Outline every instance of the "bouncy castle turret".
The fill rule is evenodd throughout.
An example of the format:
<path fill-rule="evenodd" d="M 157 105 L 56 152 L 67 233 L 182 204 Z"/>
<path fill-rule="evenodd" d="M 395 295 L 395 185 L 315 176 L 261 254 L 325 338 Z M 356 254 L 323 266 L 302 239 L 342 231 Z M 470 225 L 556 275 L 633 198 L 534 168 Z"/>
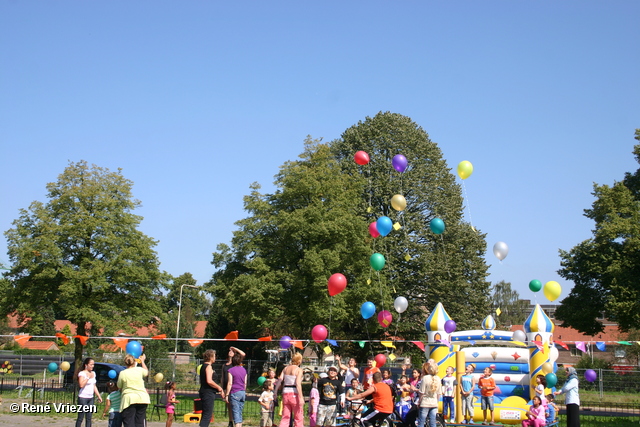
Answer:
<path fill-rule="evenodd" d="M 543 368 L 543 364 L 550 361 L 550 350 L 553 339 L 554 324 L 541 308 L 539 304 L 537 304 L 524 324 L 524 330 L 527 336 L 529 352 L 530 376 L 530 396 L 532 399 L 535 394 L 536 380 L 537 375 L 544 375 Z"/>
<path fill-rule="evenodd" d="M 441 342 L 441 340 L 449 341 L 449 335 L 445 330 L 445 323 L 451 319 L 441 303 L 439 302 L 434 309 L 428 318 L 425 323 L 425 327 L 427 335 L 428 350 L 427 357 L 433 359 L 438 363 L 439 369 L 438 375 L 442 378 L 445 374 L 447 366 L 455 367 L 455 358 L 450 346 Z"/>

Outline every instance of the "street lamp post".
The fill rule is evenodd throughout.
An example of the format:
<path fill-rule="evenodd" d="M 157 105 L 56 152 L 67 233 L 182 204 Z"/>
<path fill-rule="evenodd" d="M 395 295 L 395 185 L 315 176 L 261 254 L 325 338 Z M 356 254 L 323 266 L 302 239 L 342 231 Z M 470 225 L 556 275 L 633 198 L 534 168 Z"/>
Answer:
<path fill-rule="evenodd" d="M 175 344 L 174 353 L 174 360 L 172 377 L 172 381 L 175 381 L 175 377 L 177 357 L 178 341 L 180 324 L 181 312 L 182 300 L 183 290 L 184 286 L 192 288 L 199 288 L 196 286 L 187 284 L 183 284 L 180 288 L 179 306 L 177 324 Z"/>

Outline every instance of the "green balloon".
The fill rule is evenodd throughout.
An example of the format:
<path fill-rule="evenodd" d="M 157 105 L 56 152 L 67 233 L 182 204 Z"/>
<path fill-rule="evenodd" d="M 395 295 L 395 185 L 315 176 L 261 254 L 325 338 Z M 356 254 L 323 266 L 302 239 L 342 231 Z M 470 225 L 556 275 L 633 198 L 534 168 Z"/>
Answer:
<path fill-rule="evenodd" d="M 533 292 L 537 292 L 541 290 L 542 288 L 542 283 L 538 280 L 531 280 L 529 284 L 529 289 Z"/>
<path fill-rule="evenodd" d="M 257 380 L 257 382 L 259 386 L 263 386 L 264 382 L 266 381 L 266 377 L 262 376 L 260 376 Z"/>
<path fill-rule="evenodd" d="M 370 260 L 370 264 L 372 268 L 376 271 L 380 271 L 385 265 L 386 261 L 383 255 L 379 253 L 375 253 L 371 255 Z"/>

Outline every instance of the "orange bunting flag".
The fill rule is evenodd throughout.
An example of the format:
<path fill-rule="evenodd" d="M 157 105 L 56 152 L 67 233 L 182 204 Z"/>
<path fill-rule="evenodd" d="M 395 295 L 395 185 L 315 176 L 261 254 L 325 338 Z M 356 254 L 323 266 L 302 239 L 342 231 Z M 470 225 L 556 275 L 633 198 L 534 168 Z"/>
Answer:
<path fill-rule="evenodd" d="M 25 343 L 31 339 L 31 336 L 29 335 L 16 335 L 15 337 L 14 335 L 14 339 L 20 346 L 24 346 Z"/>
<path fill-rule="evenodd" d="M 270 336 L 266 336 L 268 337 L 264 337 L 258 338 L 258 341 L 272 341 L 272 337 Z"/>
<path fill-rule="evenodd" d="M 61 339 L 62 340 L 64 345 L 67 345 L 69 342 L 69 338 L 64 334 L 59 332 L 55 334 L 56 337 Z"/>
<path fill-rule="evenodd" d="M 304 346 L 301 341 L 295 341 L 293 340 L 289 342 L 295 347 L 299 349 L 304 350 Z"/>
<path fill-rule="evenodd" d="M 227 340 L 238 340 L 238 331 L 232 331 L 227 334 L 224 339 Z"/>
<path fill-rule="evenodd" d="M 204 340 L 187 340 L 187 341 L 192 347 L 196 347 L 204 342 Z"/>
<path fill-rule="evenodd" d="M 166 334 L 158 334 L 160 335 L 153 336 L 152 339 L 158 340 L 162 340 L 166 339 Z"/>
<path fill-rule="evenodd" d="M 79 340 L 82 346 L 86 345 L 86 341 L 87 342 L 89 338 L 88 336 L 84 336 L 76 335 L 73 337 L 74 339 L 77 338 Z"/>
<path fill-rule="evenodd" d="M 124 351 L 126 350 L 126 347 L 128 342 L 128 338 L 113 338 L 114 344 L 119 348 Z"/>
<path fill-rule="evenodd" d="M 417 341 L 411 341 L 411 342 L 423 351 L 425 350 L 425 347 L 423 342 Z"/>

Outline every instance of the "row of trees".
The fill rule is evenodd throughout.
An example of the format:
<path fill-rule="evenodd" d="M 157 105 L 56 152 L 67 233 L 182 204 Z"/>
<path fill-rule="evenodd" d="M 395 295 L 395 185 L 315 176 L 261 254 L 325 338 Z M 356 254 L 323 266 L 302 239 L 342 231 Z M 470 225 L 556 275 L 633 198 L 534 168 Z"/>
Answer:
<path fill-rule="evenodd" d="M 299 160 L 286 162 L 275 177 L 276 191 L 263 194 L 255 183 L 244 200 L 247 217 L 238 221 L 231 243 L 218 245 L 212 259 L 217 271 L 203 288 L 213 298 L 184 298 L 182 336 L 192 335 L 190 320 L 209 319 L 207 336 L 218 338 L 237 328 L 244 336 L 285 335 L 307 339 L 314 324 L 326 324 L 333 339 L 399 336 L 406 339 L 423 339 L 425 318 L 437 302 L 442 302 L 461 328 L 473 327 L 494 309 L 501 306 L 503 324 L 520 323 L 521 302 L 508 283 L 495 284 L 492 304 L 485 260 L 485 235 L 464 222 L 462 193 L 438 146 L 410 118 L 392 113 L 380 113 L 347 129 L 340 138 L 329 143 L 308 138 Z M 142 218 L 134 213 L 140 202 L 132 198 L 132 183 L 121 174 L 82 162 L 71 163 L 55 182 L 47 184 L 47 203 L 36 201 L 22 211 L 6 234 L 11 268 L 0 282 L 0 307 L 3 314 L 17 313 L 21 319 L 29 319 L 28 333 L 53 336 L 52 319 L 67 319 L 77 325 L 79 334 L 113 333 L 137 326 L 156 325 L 160 331 L 174 337 L 179 286 L 196 282 L 188 272 L 176 278 L 160 270 L 154 240 L 137 230 Z M 596 310 L 613 311 L 623 330 L 638 327 L 638 284 L 634 282 L 637 254 L 640 171 L 611 187 L 596 186 L 597 201 L 587 215 L 597 221 L 595 237 L 562 254 L 563 275 L 577 285 L 558 311 L 567 324 L 583 331 L 596 331 Z M 359 306 L 367 300 L 376 304 L 377 308 L 393 311 L 393 299 L 399 295 L 409 299 L 409 308 L 386 331 L 360 317 Z M 402 227 L 374 240 L 366 227 L 384 214 Z M 336 271 L 344 274 L 350 283 L 345 291 L 331 298 L 327 292 L 327 278 Z M 411 160 L 403 174 L 392 170 L 391 159 L 399 153 Z M 369 258 L 375 251 L 384 255 L 387 265 L 378 273 L 369 266 Z M 389 199 L 399 193 L 407 199 L 407 207 L 402 213 L 391 208 Z M 435 216 L 444 220 L 447 232 L 437 235 L 428 226 Z M 362 149 L 370 155 L 369 165 L 356 165 L 352 155 Z M 81 359 L 82 346 L 76 344 L 76 359 Z M 185 286 L 185 294 L 195 291 Z"/>

